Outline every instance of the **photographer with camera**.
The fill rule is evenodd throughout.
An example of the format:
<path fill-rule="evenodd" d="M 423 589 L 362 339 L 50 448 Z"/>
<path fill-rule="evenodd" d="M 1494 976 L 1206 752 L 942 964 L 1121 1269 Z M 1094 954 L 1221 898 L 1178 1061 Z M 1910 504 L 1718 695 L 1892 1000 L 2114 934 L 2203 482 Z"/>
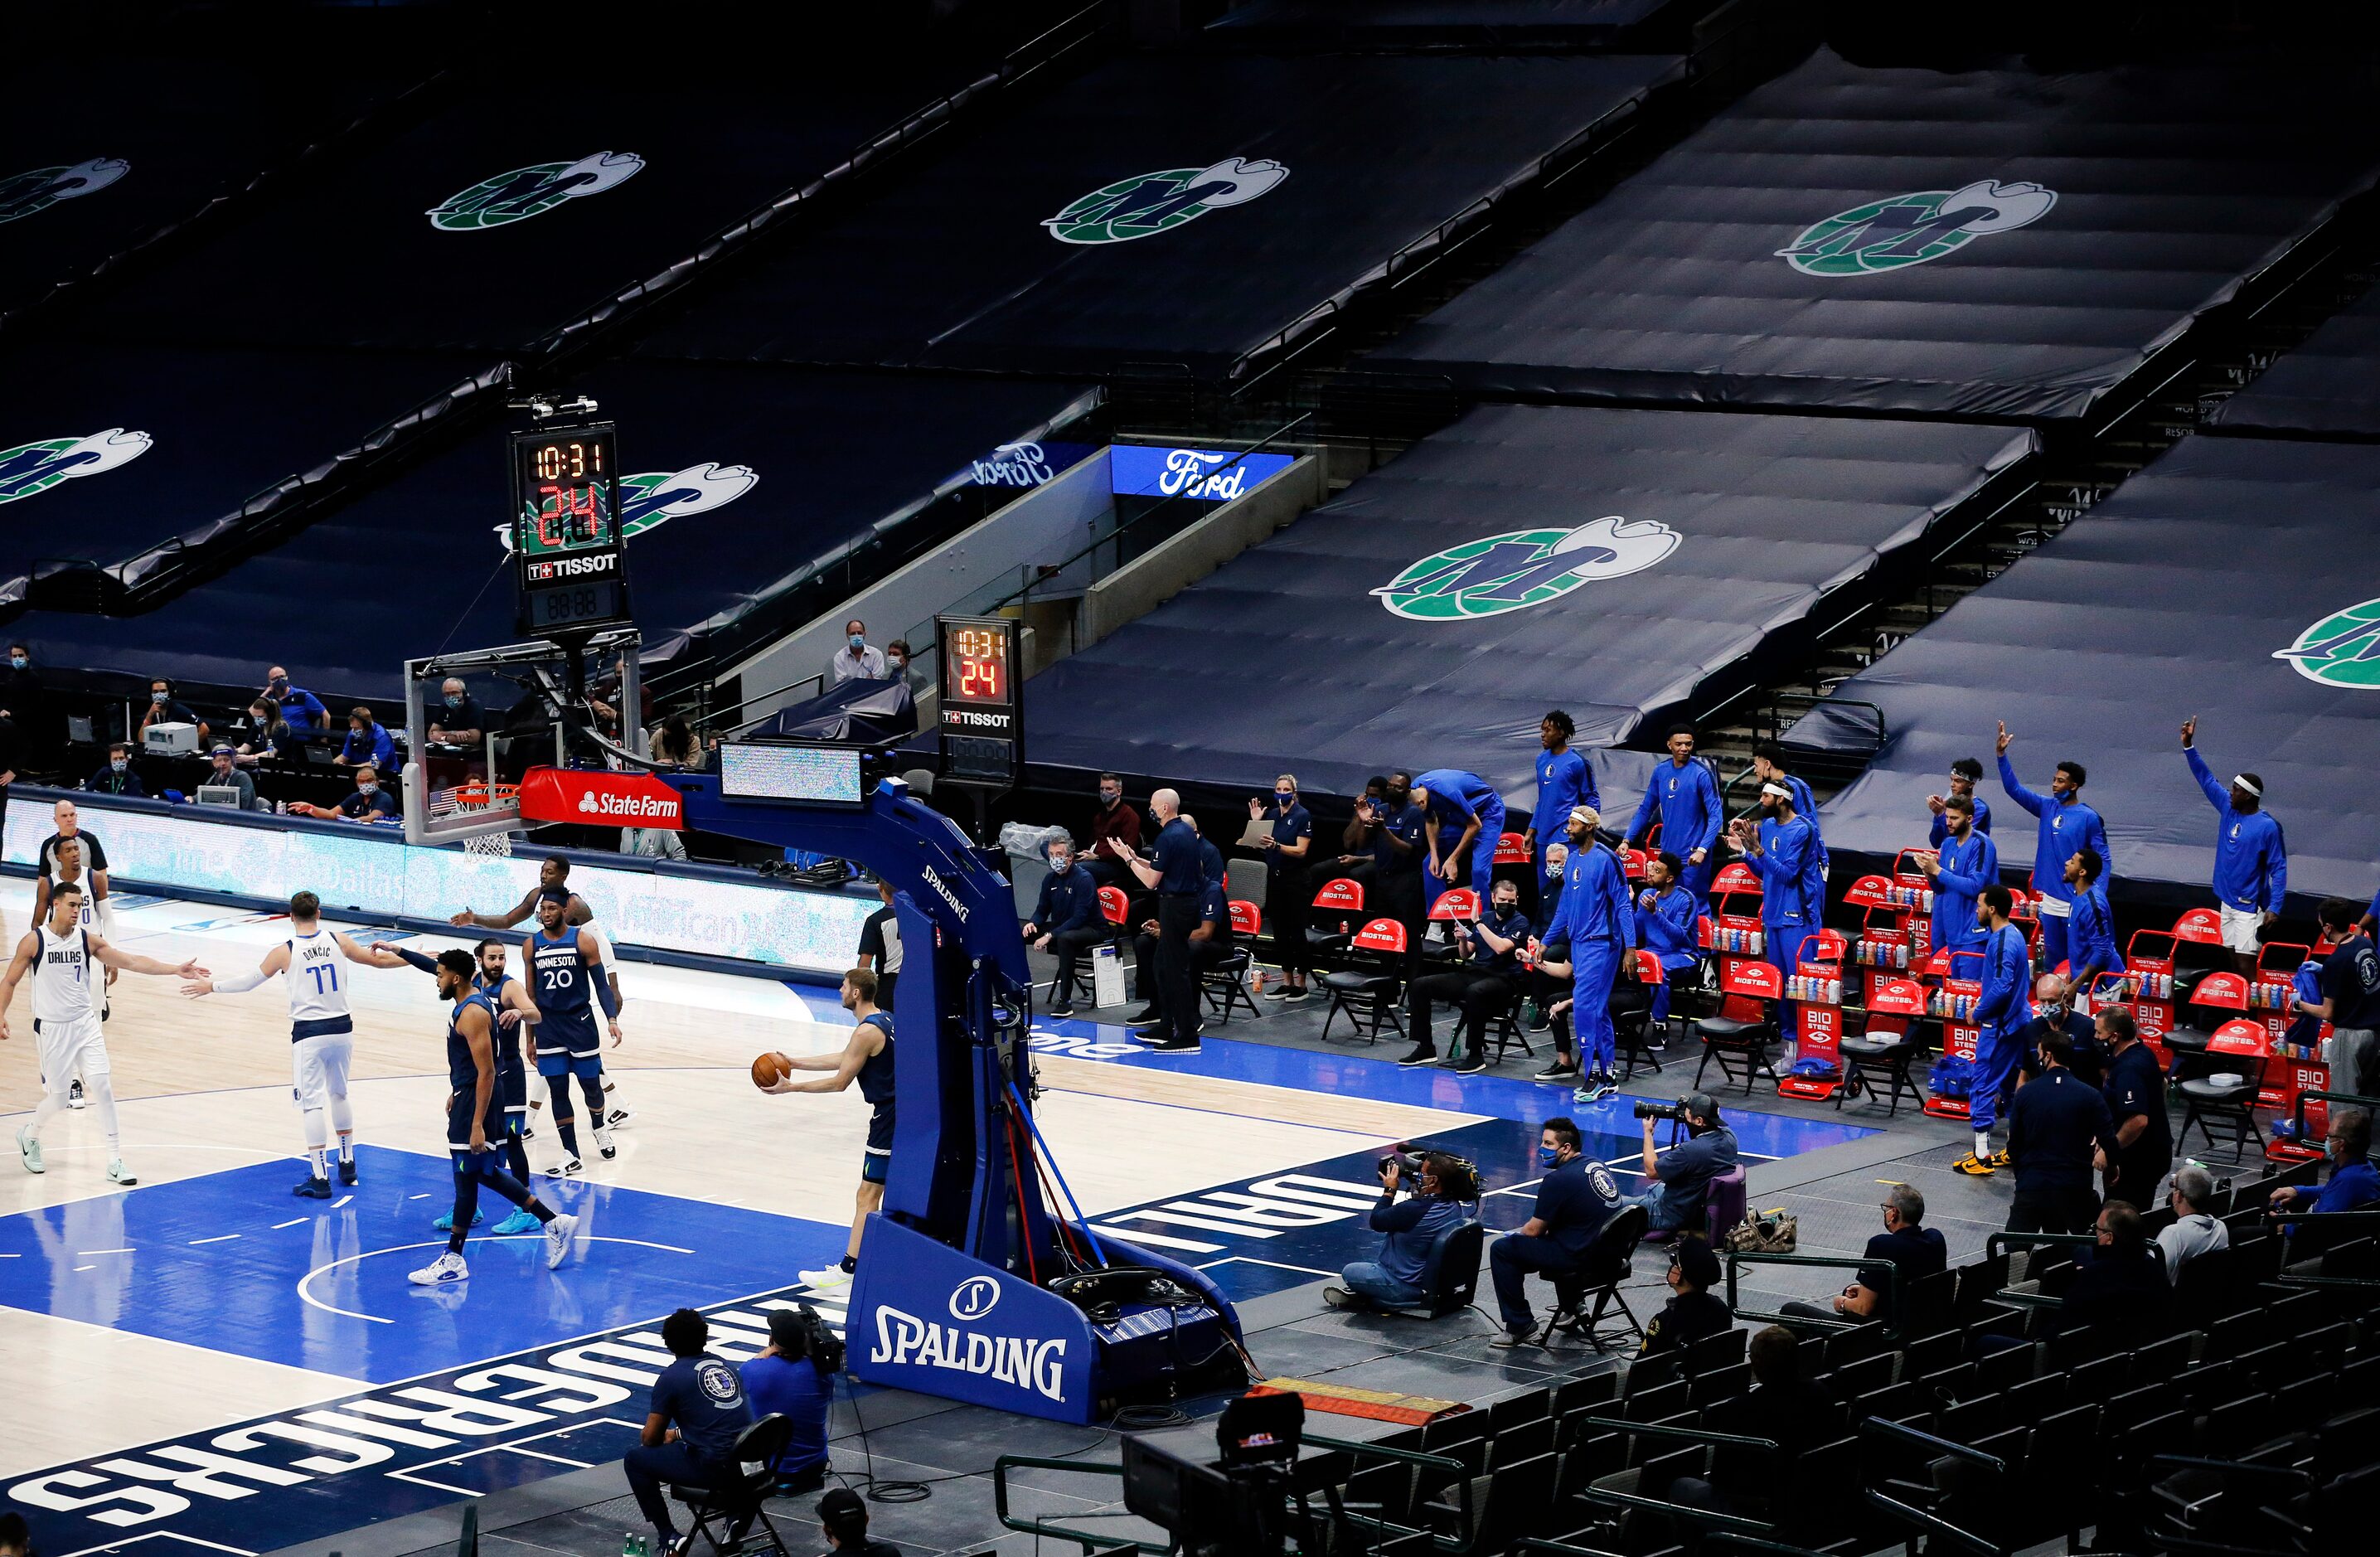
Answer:
<path fill-rule="evenodd" d="M 1540 1183 L 1532 1218 L 1518 1230 L 1496 1238 L 1490 1247 L 1489 1266 L 1505 1333 L 1489 1342 L 1492 1348 L 1508 1349 L 1525 1344 L 1536 1332 L 1536 1315 L 1525 1296 L 1525 1278 L 1531 1271 L 1555 1278 L 1576 1270 L 1599 1231 L 1621 1200 L 1608 1167 L 1582 1156 L 1582 1137 L 1575 1123 L 1565 1116 L 1547 1120 L 1540 1130 L 1539 1162 L 1547 1171 Z"/>
<path fill-rule="evenodd" d="M 785 1496 L 812 1491 L 823 1485 L 828 1467 L 828 1417 L 842 1345 L 815 1310 L 805 1305 L 771 1310 L 769 1317 L 770 1345 L 738 1370 L 756 1419 L 783 1414 L 793 1426 L 786 1448 L 774 1466 L 776 1479 L 773 1495 Z"/>
<path fill-rule="evenodd" d="M 1739 1165 L 1740 1156 L 1736 1137 L 1723 1123 L 1718 1106 L 1710 1094 L 1695 1091 L 1670 1104 L 1638 1101 L 1633 1107 L 1643 1131 L 1642 1160 L 1647 1190 L 1625 1198 L 1625 1203 L 1644 1206 L 1651 1231 L 1700 1230 L 1709 1180 Z M 1689 1138 L 1658 1152 L 1653 1137 L 1658 1121 L 1682 1122 Z"/>
<path fill-rule="evenodd" d="M 1378 1164 L 1383 1191 L 1369 1215 L 1368 1226 L 1385 1237 L 1375 1260 L 1349 1262 L 1342 1271 L 1344 1286 L 1327 1287 L 1322 1296 L 1327 1307 L 1342 1310 L 1409 1308 L 1427 1303 L 1430 1295 L 1420 1286 L 1433 1244 L 1439 1235 L 1475 1215 L 1479 1191 L 1475 1170 L 1462 1158 L 1435 1150 L 1414 1156 L 1402 1147 Z M 1410 1191 L 1407 1199 L 1397 1199 L 1401 1186 Z"/>

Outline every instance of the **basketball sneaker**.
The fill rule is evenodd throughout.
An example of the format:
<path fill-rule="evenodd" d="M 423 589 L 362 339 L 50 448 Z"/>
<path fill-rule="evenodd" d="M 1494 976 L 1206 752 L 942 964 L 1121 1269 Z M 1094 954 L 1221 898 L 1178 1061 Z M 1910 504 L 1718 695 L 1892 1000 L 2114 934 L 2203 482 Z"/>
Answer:
<path fill-rule="evenodd" d="M 623 1125 L 634 1117 L 634 1111 L 622 1107 L 612 1107 L 606 1118 L 606 1124 L 611 1127 L 615 1129 Z"/>
<path fill-rule="evenodd" d="M 433 1221 L 433 1229 L 442 1232 L 451 1232 L 454 1224 L 454 1214 L 451 1208 Z M 322 1186 L 321 1193 L 312 1198 L 329 1198 L 329 1189 L 326 1181 L 314 1180 L 310 1183 Z M 478 1226 L 484 1221 L 484 1212 L 475 1209 L 471 1225 Z M 299 1193 L 307 1193 L 302 1188 Z"/>
<path fill-rule="evenodd" d="M 573 1241 L 580 1220 L 575 1214 L 558 1214 L 543 1225 L 547 1247 L 546 1260 L 549 1270 L 558 1268 L 567 1260 L 573 1250 Z"/>
<path fill-rule="evenodd" d="M 576 1175 L 583 1172 L 583 1164 L 581 1159 L 575 1155 L 567 1155 L 552 1168 L 546 1171 L 546 1176 L 554 1177 Z"/>
<path fill-rule="evenodd" d="M 1995 1171 L 1990 1160 L 1979 1158 L 1971 1152 L 1958 1159 L 1952 1165 L 1954 1171 L 1969 1176 L 1991 1176 Z"/>
<path fill-rule="evenodd" d="M 408 1280 L 415 1285 L 436 1286 L 460 1283 L 468 1277 L 468 1265 L 461 1255 L 449 1251 L 442 1253 L 428 1266 L 409 1273 Z"/>
<path fill-rule="evenodd" d="M 109 1181 L 123 1186 L 135 1186 L 139 1182 L 137 1176 L 130 1173 L 121 1158 L 111 1158 L 108 1162 L 105 1175 Z"/>
<path fill-rule="evenodd" d="M 806 1271 L 798 1272 L 798 1281 L 813 1292 L 822 1294 L 836 1291 L 850 1284 L 853 1280 L 853 1272 L 845 1271 L 839 1265 L 814 1271 Z"/>
<path fill-rule="evenodd" d="M 357 1186 L 358 1182 L 357 1165 L 353 1160 L 342 1160 L 338 1164 L 338 1177 L 342 1186 L 352 1187 Z"/>
<path fill-rule="evenodd" d="M 616 1146 L 608 1125 L 599 1125 L 593 1130 L 601 1157 L 607 1161 L 616 1158 Z"/>
<path fill-rule="evenodd" d="M 328 1199 L 334 1197 L 328 1179 L 310 1177 L 292 1188 L 296 1197 L 316 1199 Z M 451 1210 L 445 1219 L 447 1225 L 451 1227 Z"/>
<path fill-rule="evenodd" d="M 535 1216 L 525 1209 L 516 1208 L 505 1219 L 492 1229 L 492 1236 L 512 1236 L 536 1232 L 540 1225 Z"/>
<path fill-rule="evenodd" d="M 40 1140 L 31 1134 L 30 1126 L 20 1126 L 15 1134 L 24 1166 L 28 1172 L 38 1174 L 45 1172 Z"/>

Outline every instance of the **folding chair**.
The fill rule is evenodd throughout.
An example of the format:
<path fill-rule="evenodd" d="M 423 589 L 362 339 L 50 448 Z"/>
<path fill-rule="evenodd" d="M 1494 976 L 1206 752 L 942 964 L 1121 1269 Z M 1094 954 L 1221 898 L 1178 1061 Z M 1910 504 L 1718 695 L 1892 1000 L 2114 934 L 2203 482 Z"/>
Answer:
<path fill-rule="evenodd" d="M 1241 900 L 1229 900 L 1229 911 L 1236 944 L 1220 961 L 1200 972 L 1199 989 L 1208 1009 L 1218 1015 L 1220 1026 L 1227 1026 L 1235 1007 L 1245 1007 L 1252 1017 L 1263 1015 L 1247 990 L 1253 961 L 1251 944 L 1260 926 L 1260 912 L 1255 904 Z"/>
<path fill-rule="evenodd" d="M 1631 1259 L 1647 1228 L 1648 1214 L 1642 1206 L 1627 1205 L 1611 1213 L 1573 1270 L 1554 1279 L 1558 1308 L 1539 1338 L 1548 1342 L 1556 1328 L 1582 1337 L 1601 1353 L 1629 1341 L 1641 1344 L 1645 1333 L 1620 1287 L 1632 1275 Z M 1608 1307 L 1616 1304 L 1627 1332 L 1598 1330 Z M 1582 1314 L 1581 1309 L 1591 1295 L 1593 1308 Z"/>
<path fill-rule="evenodd" d="M 769 1517 L 765 1503 L 776 1479 L 775 1465 L 790 1442 L 793 1424 L 786 1416 L 772 1413 L 749 1426 L 736 1439 L 731 1462 L 711 1487 L 673 1484 L 674 1495 L 686 1505 L 692 1521 L 691 1535 L 709 1541 L 716 1554 L 751 1551 L 749 1527 L 755 1525 L 767 1535 L 767 1549 L 786 1557 L 791 1555 Z"/>
<path fill-rule="evenodd" d="M 1449 888 L 1429 907 L 1427 916 L 1427 921 L 1451 925 L 1477 920 L 1480 916 L 1480 903 L 1477 894 L 1470 888 Z M 1432 936 L 1422 948 L 1422 956 L 1427 961 L 1444 963 L 1461 960 L 1464 947 L 1460 940 L 1450 942 Z"/>
<path fill-rule="evenodd" d="M 2216 1121 L 2226 1125 L 2231 1162 L 2246 1162 L 2248 1143 L 2253 1140 L 2260 1155 L 2265 1142 L 2253 1115 L 2270 1053 L 2262 1025 L 2248 1019 L 2226 1022 L 2210 1039 L 2205 1057 L 2210 1066 L 2239 1064 L 2242 1069 L 2219 1071 L 2180 1081 L 2177 1089 L 2184 1100 L 2185 1115 L 2174 1143 L 2178 1152 L 2194 1125 L 2205 1137 L 2210 1152 L 2216 1145 L 2213 1125 Z"/>
<path fill-rule="evenodd" d="M 1769 1047 L 1779 1038 L 1774 1006 L 1783 994 L 1782 976 L 1773 965 L 1743 959 L 1733 961 L 1721 975 L 1722 998 L 1717 1014 L 1694 1020 L 1690 1027 L 1704 1045 L 1704 1053 L 1694 1081 L 1698 1089 L 1708 1064 L 1716 1058 L 1727 1082 L 1741 1080 L 1748 1098 L 1760 1076 L 1778 1081 Z"/>
<path fill-rule="evenodd" d="M 1667 981 L 1657 955 L 1642 947 L 1632 954 L 1633 979 L 1616 979 L 1606 1005 L 1614 1028 L 1616 1056 L 1624 1067 L 1617 1079 L 1625 1083 L 1635 1075 L 1641 1062 L 1658 1075 L 1662 1067 L 1659 1052 L 1651 1046 L 1649 1031 L 1655 990 Z"/>
<path fill-rule="evenodd" d="M 1335 878 L 1325 882 L 1314 894 L 1307 933 L 1309 951 L 1317 956 L 1335 956 L 1347 949 L 1365 906 L 1366 896 L 1363 884 L 1350 878 Z"/>
<path fill-rule="evenodd" d="M 1405 1036 L 1399 1006 L 1403 986 L 1400 971 L 1407 947 L 1405 926 L 1394 919 L 1380 917 L 1365 925 L 1349 942 L 1350 955 L 1362 955 L 1365 965 L 1326 973 L 1319 980 L 1329 998 L 1321 1037 L 1328 1040 L 1334 1018 L 1342 1013 L 1350 1016 L 1357 1033 L 1376 1044 L 1384 1025 Z"/>

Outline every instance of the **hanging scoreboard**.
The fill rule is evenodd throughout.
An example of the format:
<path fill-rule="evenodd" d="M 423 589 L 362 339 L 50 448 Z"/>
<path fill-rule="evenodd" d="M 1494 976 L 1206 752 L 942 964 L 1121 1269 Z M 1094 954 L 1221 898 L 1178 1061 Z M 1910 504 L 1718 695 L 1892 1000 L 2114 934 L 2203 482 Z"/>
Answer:
<path fill-rule="evenodd" d="M 613 425 L 608 422 L 512 433 L 511 440 L 512 548 L 516 565 L 517 629 L 541 639 L 585 633 L 632 620 L 625 566 L 625 541 L 620 525 L 619 471 Z"/>
<path fill-rule="evenodd" d="M 1005 790 L 1021 777 L 1024 760 L 1021 716 L 1021 623 L 1011 617 L 938 616 L 936 620 L 940 672 L 940 736 L 943 783 Z"/>

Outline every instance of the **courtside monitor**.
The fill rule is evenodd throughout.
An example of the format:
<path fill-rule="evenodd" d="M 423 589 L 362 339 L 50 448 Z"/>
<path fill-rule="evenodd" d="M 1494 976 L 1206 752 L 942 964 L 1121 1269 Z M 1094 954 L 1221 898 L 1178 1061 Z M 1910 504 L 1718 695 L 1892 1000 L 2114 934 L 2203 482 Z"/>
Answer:
<path fill-rule="evenodd" d="M 721 794 L 729 798 L 854 808 L 864 803 L 862 752 L 859 748 L 779 742 L 729 742 L 720 747 Z"/>

